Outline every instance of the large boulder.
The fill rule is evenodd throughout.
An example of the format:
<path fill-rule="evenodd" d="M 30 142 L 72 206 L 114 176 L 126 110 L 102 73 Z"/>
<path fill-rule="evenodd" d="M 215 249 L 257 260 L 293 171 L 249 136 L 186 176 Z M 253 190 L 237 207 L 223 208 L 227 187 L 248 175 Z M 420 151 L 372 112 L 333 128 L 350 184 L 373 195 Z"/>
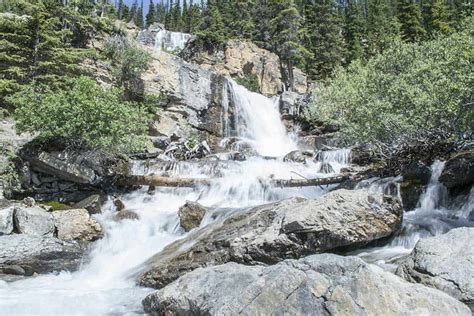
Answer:
<path fill-rule="evenodd" d="M 194 228 L 199 227 L 199 226 L 207 211 L 205 207 L 198 203 L 190 201 L 186 201 L 186 202 L 183 206 L 179 208 L 178 215 L 180 219 L 180 225 L 185 231 L 189 231 Z"/>
<path fill-rule="evenodd" d="M 14 209 L 15 207 L 12 205 L 3 205 L 0 210 L 0 235 L 9 234 L 13 232 L 14 228 L 14 223 L 13 219 Z"/>
<path fill-rule="evenodd" d="M 272 266 L 249 266 L 233 263 L 196 270 L 185 275 L 166 287 L 147 296 L 142 302 L 146 312 L 153 315 L 310 315 L 470 315 L 469 307 L 439 291 L 407 282 L 392 274 L 374 265 L 367 264 L 357 257 L 344 257 L 331 254 L 312 255 L 299 260 L 287 260 Z"/>
<path fill-rule="evenodd" d="M 409 281 L 423 284 L 443 291 L 473 307 L 474 307 L 474 228 L 457 228 L 445 234 L 420 240 L 417 244 L 411 255 L 401 262 L 397 270 L 397 274 Z"/>
<path fill-rule="evenodd" d="M 89 212 L 85 209 L 71 209 L 69 210 L 56 211 L 52 213 L 54 218 L 57 232 L 57 237 L 62 240 L 70 240 L 93 241 L 101 237 L 102 231 L 100 224 L 90 217 Z"/>
<path fill-rule="evenodd" d="M 80 201 L 72 206 L 73 209 L 86 209 L 89 213 L 90 214 L 96 214 L 101 212 L 101 196 L 98 194 L 94 194 Z"/>
<path fill-rule="evenodd" d="M 402 211 L 399 201 L 392 197 L 360 190 L 336 190 L 314 201 L 296 198 L 243 210 L 236 211 L 226 218 L 215 222 L 192 232 L 184 238 L 171 244 L 147 262 L 148 269 L 139 279 L 139 284 L 150 287 L 161 288 L 186 273 L 199 267 L 221 264 L 231 261 L 248 264 L 275 263 L 287 258 L 296 258 L 305 255 L 348 246 L 363 245 L 377 239 L 391 235 L 401 225 Z"/>
<path fill-rule="evenodd" d="M 474 183 L 474 149 L 464 151 L 454 155 L 446 162 L 444 169 L 439 179 L 440 182 L 444 184 L 447 188 L 466 187 Z"/>
<path fill-rule="evenodd" d="M 14 215 L 15 227 L 17 232 L 23 234 L 27 234 L 41 236 L 53 236 L 55 229 L 55 225 L 53 215 L 42 208 L 37 206 L 31 207 L 27 207 L 19 206 L 15 208 Z"/>
<path fill-rule="evenodd" d="M 81 258 L 85 250 L 85 245 L 77 242 L 62 241 L 53 237 L 18 234 L 0 236 L 0 269 L 10 266 L 20 266 L 26 271 L 41 273 L 46 273 L 54 271 L 69 270 L 74 270 L 79 266 Z"/>

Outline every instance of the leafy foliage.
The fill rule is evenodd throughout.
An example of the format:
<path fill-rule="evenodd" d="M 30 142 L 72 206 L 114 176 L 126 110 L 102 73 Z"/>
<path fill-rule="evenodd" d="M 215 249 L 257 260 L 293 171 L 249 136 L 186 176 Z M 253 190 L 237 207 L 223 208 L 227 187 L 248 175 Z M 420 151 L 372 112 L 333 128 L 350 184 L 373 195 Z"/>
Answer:
<path fill-rule="evenodd" d="M 250 91 L 255 92 L 260 92 L 260 85 L 257 76 L 252 74 L 246 74 L 242 77 L 237 76 L 233 78 L 238 84 L 243 86 Z"/>
<path fill-rule="evenodd" d="M 471 72 L 474 55 L 474 38 L 471 30 L 420 44 L 397 42 L 393 47 L 371 60 L 365 65 L 358 61 L 353 63 L 346 69 L 339 68 L 332 79 L 315 91 L 316 100 L 307 113 L 309 119 L 334 122 L 341 125 L 343 132 L 347 139 L 364 142 L 379 141 L 387 143 L 402 139 L 416 138 L 425 133 L 440 131 L 445 135 L 459 135 L 472 129 L 474 120 L 473 93 L 474 79 Z"/>
<path fill-rule="evenodd" d="M 80 148 L 99 148 L 113 152 L 130 152 L 142 149 L 145 144 L 144 136 L 147 130 L 147 112 L 139 103 L 121 100 L 121 91 L 116 89 L 106 90 L 97 85 L 95 81 L 86 77 L 80 77 L 67 82 L 68 88 L 63 90 L 53 90 L 42 85 L 31 86 L 23 92 L 11 96 L 9 100 L 17 106 L 14 114 L 16 121 L 16 127 L 19 132 L 28 132 L 39 133 L 39 139 L 46 141 L 59 141 L 65 145 Z"/>

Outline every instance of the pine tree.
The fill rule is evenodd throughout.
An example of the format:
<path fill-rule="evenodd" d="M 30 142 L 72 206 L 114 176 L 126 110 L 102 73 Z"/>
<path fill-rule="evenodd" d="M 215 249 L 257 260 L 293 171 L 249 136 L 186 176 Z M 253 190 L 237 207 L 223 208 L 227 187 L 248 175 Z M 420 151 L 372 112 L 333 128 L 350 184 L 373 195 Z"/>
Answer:
<path fill-rule="evenodd" d="M 342 35 L 342 31 L 341 20 L 338 14 L 337 8 L 334 8 L 332 0 L 310 0 L 306 6 L 306 17 L 310 38 L 310 45 L 309 49 L 311 58 L 308 62 L 307 71 L 311 79 L 323 79 L 329 77 L 335 68 L 343 63 L 346 52 L 344 39 Z"/>
<path fill-rule="evenodd" d="M 182 30 L 180 31 L 184 32 L 189 33 L 189 17 L 187 1 L 185 0 L 183 0 L 182 14 L 181 18 L 182 22 Z"/>
<path fill-rule="evenodd" d="M 163 24 L 165 23 L 166 11 L 165 5 L 161 2 L 157 4 L 156 11 L 156 22 Z"/>
<path fill-rule="evenodd" d="M 234 35 L 238 37 L 250 39 L 255 26 L 253 21 L 252 12 L 255 4 L 253 0 L 235 0 L 233 3 L 233 10 L 234 12 L 232 21 L 230 25 Z"/>
<path fill-rule="evenodd" d="M 307 51 L 301 44 L 300 31 L 302 20 L 302 18 L 297 9 L 293 0 L 283 0 L 277 5 L 283 8 L 271 21 L 273 32 L 273 46 L 276 52 L 279 56 L 281 60 L 285 65 L 288 76 L 287 80 L 288 86 L 287 86 L 290 90 L 294 89 L 294 79 L 293 70 L 294 66 L 302 61 L 307 53 Z"/>
<path fill-rule="evenodd" d="M 390 0 L 366 0 L 367 40 L 367 52 L 366 50 L 367 57 L 371 57 L 381 52 L 389 46 L 392 40 L 400 36 L 398 27 L 393 18 L 394 10 L 391 5 Z"/>
<path fill-rule="evenodd" d="M 136 20 L 138 7 L 137 0 L 134 0 L 131 7 L 130 14 L 130 21 L 133 21 L 136 25 Z"/>
<path fill-rule="evenodd" d="M 135 24 L 140 28 L 144 28 L 144 24 L 143 9 L 143 0 L 141 0 L 141 5 L 138 7 L 136 17 Z"/>
<path fill-rule="evenodd" d="M 121 20 L 123 15 L 123 10 L 124 4 L 123 0 L 119 0 L 118 4 L 117 13 L 117 18 Z"/>
<path fill-rule="evenodd" d="M 401 26 L 401 34 L 403 39 L 412 42 L 418 41 L 422 40 L 425 36 L 426 32 L 423 27 L 421 11 L 419 4 L 412 0 L 397 0 L 397 18 Z"/>
<path fill-rule="evenodd" d="M 222 45 L 228 38 L 228 34 L 225 29 L 225 25 L 216 0 L 209 0 L 203 14 L 202 22 L 199 27 L 199 29 L 196 33 L 201 43 L 205 46 Z"/>
<path fill-rule="evenodd" d="M 352 0 L 348 0 L 348 4 L 346 8 L 345 20 L 344 35 L 347 46 L 347 50 L 348 54 L 346 59 L 346 63 L 350 63 L 351 61 L 363 58 L 364 54 L 364 42 L 366 42 L 364 36 L 366 33 L 366 26 L 364 17 L 362 15 L 362 9 L 360 1 Z"/>
<path fill-rule="evenodd" d="M 154 0 L 150 0 L 149 6 L 149 10 L 147 14 L 146 15 L 146 27 L 148 27 L 154 23 L 155 21 L 155 7 L 153 1 Z"/>
<path fill-rule="evenodd" d="M 174 14 L 173 7 L 174 9 L 173 0 L 169 0 L 169 3 L 167 0 L 167 9 L 165 17 L 165 29 L 169 30 L 173 30 L 174 28 Z"/>
<path fill-rule="evenodd" d="M 123 8 L 122 9 L 122 18 L 120 18 L 124 21 L 130 21 L 131 17 L 130 8 L 126 5 L 124 4 Z"/>
<path fill-rule="evenodd" d="M 272 38 L 272 30 L 271 19 L 273 19 L 275 15 L 275 12 L 269 0 L 257 0 L 253 12 L 253 18 L 254 30 L 252 34 L 252 40 L 261 47 L 269 50 L 273 49 L 271 40 Z"/>
<path fill-rule="evenodd" d="M 191 4 L 188 11 L 188 24 L 187 28 L 189 32 L 190 33 L 194 33 L 202 22 L 201 19 L 201 10 L 199 5 L 190 3 Z"/>
<path fill-rule="evenodd" d="M 455 30 L 452 25 L 451 18 L 452 13 L 449 6 L 445 2 L 444 0 L 432 0 L 424 3 L 423 10 L 423 17 L 425 29 L 429 33 L 431 37 L 435 37 L 439 33 L 443 34 L 447 34 L 451 33 Z"/>

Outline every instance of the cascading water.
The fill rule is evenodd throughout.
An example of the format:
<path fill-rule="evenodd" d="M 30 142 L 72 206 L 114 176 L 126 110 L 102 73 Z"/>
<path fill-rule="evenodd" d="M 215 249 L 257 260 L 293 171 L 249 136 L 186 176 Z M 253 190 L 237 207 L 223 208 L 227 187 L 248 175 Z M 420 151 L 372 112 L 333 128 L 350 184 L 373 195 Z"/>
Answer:
<path fill-rule="evenodd" d="M 146 188 L 125 195 L 121 198 L 127 208 L 139 214 L 139 220 L 126 220 L 118 222 L 114 220 L 115 210 L 111 202 L 107 203 L 101 215 L 95 215 L 105 231 L 105 237 L 94 243 L 90 252 L 79 271 L 45 275 L 10 283 L 0 281 L 0 314 L 11 315 L 90 315 L 133 314 L 142 312 L 141 301 L 151 290 L 135 286 L 135 279 L 141 268 L 141 264 L 168 244 L 184 236 L 179 227 L 177 211 L 187 200 L 196 201 L 215 210 L 232 209 L 252 206 L 295 196 L 314 198 L 323 194 L 328 190 L 317 187 L 299 188 L 279 188 L 268 185 L 269 178 L 294 178 L 331 176 L 326 173 L 318 173 L 323 163 L 334 164 L 335 171 L 346 163 L 347 151 L 335 151 L 326 155 L 324 161 L 309 161 L 305 164 L 288 162 L 283 162 L 282 156 L 298 147 L 287 134 L 279 116 L 278 107 L 271 99 L 249 91 L 229 80 L 228 95 L 235 107 L 237 136 L 245 139 L 259 155 L 247 157 L 247 161 L 208 161 L 203 168 L 203 162 L 178 162 L 135 164 L 132 169 L 139 174 L 151 173 L 185 177 L 217 177 L 208 188 L 157 188 L 153 194 L 148 194 Z M 208 223 L 212 218 L 207 216 L 204 223 Z M 262 156 L 276 157 L 271 159 Z"/>
<path fill-rule="evenodd" d="M 167 30 L 162 29 L 157 32 L 155 39 L 155 49 L 161 50 L 169 52 L 179 51 L 183 50 L 187 42 L 191 39 L 192 35 L 185 33 L 176 32 L 172 32 Z"/>
<path fill-rule="evenodd" d="M 474 222 L 470 221 L 469 216 L 474 208 L 474 189 L 472 189 L 468 197 L 461 204 L 461 206 L 448 203 L 448 193 L 446 188 L 438 180 L 443 170 L 445 162 L 440 161 L 435 161 L 431 167 L 432 171 L 432 175 L 426 190 L 420 197 L 417 208 L 411 212 L 404 212 L 403 225 L 400 231 L 387 246 L 367 249 L 355 252 L 368 261 L 376 262 L 389 269 L 396 267 L 390 263 L 411 252 L 419 239 L 442 234 L 454 228 L 464 226 L 474 226 Z M 401 178 L 388 178 L 384 179 L 374 179 L 369 181 L 360 182 L 359 187 L 364 187 L 374 191 L 383 192 L 387 194 L 398 195 L 398 185 L 396 184 Z"/>

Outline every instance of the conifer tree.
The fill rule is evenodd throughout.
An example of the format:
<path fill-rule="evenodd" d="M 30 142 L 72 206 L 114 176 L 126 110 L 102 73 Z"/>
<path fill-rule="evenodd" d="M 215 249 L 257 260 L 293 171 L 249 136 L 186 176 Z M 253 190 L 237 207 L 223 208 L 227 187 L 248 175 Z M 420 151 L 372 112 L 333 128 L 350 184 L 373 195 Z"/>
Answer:
<path fill-rule="evenodd" d="M 187 28 L 189 32 L 190 33 L 194 33 L 198 28 L 201 23 L 201 10 L 199 5 L 191 3 L 188 12 L 188 24 Z"/>
<path fill-rule="evenodd" d="M 183 0 L 183 4 L 181 18 L 182 22 L 181 31 L 184 32 L 188 33 L 189 31 L 189 18 L 187 1 L 185 0 Z"/>
<path fill-rule="evenodd" d="M 309 0 L 306 9 L 306 18 L 310 36 L 310 40 L 311 44 L 309 48 L 311 59 L 307 68 L 309 76 L 314 79 L 323 79 L 329 77 L 335 68 L 343 63 L 345 54 L 345 43 L 342 34 L 342 22 L 334 5 L 331 0 Z"/>
<path fill-rule="evenodd" d="M 136 18 L 135 23 L 139 28 L 144 28 L 144 24 L 143 9 L 143 0 L 141 0 L 141 3 L 137 10 Z"/>
<path fill-rule="evenodd" d="M 393 17 L 394 9 L 391 5 L 390 0 L 366 0 L 367 39 L 367 47 L 366 51 L 367 57 L 371 57 L 381 52 L 385 49 L 388 48 L 392 40 L 399 37 L 399 29 Z"/>
<path fill-rule="evenodd" d="M 432 38 L 436 36 L 439 33 L 444 34 L 448 34 L 454 31 L 451 20 L 451 16 L 452 14 L 448 5 L 442 0 L 433 0 L 424 3 L 423 11 L 424 23 L 426 29 Z"/>
<path fill-rule="evenodd" d="M 137 0 L 134 0 L 131 7 L 130 12 L 130 21 L 133 21 L 136 25 L 136 20 L 138 7 Z"/>
<path fill-rule="evenodd" d="M 352 0 L 348 0 L 345 17 L 345 25 L 344 29 L 345 41 L 347 45 L 347 53 L 346 63 L 350 63 L 351 61 L 363 58 L 364 54 L 364 44 L 365 40 L 364 37 L 366 33 L 366 27 L 365 20 L 362 15 L 362 9 L 360 1 Z"/>
<path fill-rule="evenodd" d="M 423 39 L 426 33 L 426 32 L 423 26 L 421 11 L 419 4 L 412 0 L 397 0 L 397 19 L 401 26 L 401 34 L 403 39 L 412 42 L 419 41 Z"/>
<path fill-rule="evenodd" d="M 233 3 L 233 7 L 232 11 L 234 12 L 232 21 L 230 27 L 233 31 L 233 34 L 238 37 L 245 38 L 251 38 L 252 33 L 255 27 L 252 15 L 253 8 L 255 4 L 253 0 L 235 0 Z"/>
<path fill-rule="evenodd" d="M 154 0 L 150 0 L 149 5 L 149 10 L 147 14 L 146 15 L 146 27 L 148 27 L 154 23 L 155 21 L 155 7 L 153 1 Z"/>
<path fill-rule="evenodd" d="M 261 47 L 269 50 L 273 49 L 271 40 L 272 36 L 272 30 L 271 19 L 275 16 L 275 12 L 272 7 L 270 0 L 256 0 L 256 4 L 252 13 L 253 17 L 254 30 L 252 33 L 252 40 Z"/>
<path fill-rule="evenodd" d="M 123 8 L 122 9 L 122 15 L 121 19 L 124 21 L 130 21 L 131 17 L 130 12 L 130 8 L 126 5 L 124 4 Z"/>
<path fill-rule="evenodd" d="M 160 2 L 160 3 L 157 4 L 156 9 L 156 22 L 164 24 L 165 22 L 166 13 L 166 9 L 164 4 Z"/>
<path fill-rule="evenodd" d="M 199 29 L 196 33 L 201 42 L 204 46 L 208 46 L 217 45 L 223 44 L 228 37 L 228 34 L 225 29 L 225 25 L 218 5 L 217 0 L 209 0 L 203 14 L 202 23 L 200 24 Z"/>

